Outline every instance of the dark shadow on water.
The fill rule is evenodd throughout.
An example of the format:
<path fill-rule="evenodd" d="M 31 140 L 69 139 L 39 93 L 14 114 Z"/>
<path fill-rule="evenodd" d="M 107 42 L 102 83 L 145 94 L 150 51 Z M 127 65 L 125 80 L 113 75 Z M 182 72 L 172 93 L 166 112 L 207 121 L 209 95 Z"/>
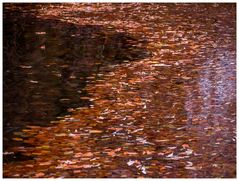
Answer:
<path fill-rule="evenodd" d="M 112 27 L 106 27 L 99 25 L 87 25 L 81 26 L 57 20 L 45 19 L 39 19 L 33 16 L 34 10 L 30 11 L 12 10 L 5 3 L 4 7 L 3 24 L 3 30 L 4 34 L 3 39 L 4 43 L 3 72 L 4 79 L 3 83 L 4 97 L 3 95 L 4 105 L 3 109 L 4 117 L 4 149 L 15 144 L 11 141 L 12 133 L 21 129 L 28 125 L 39 125 L 44 126 L 59 116 L 63 116 L 67 114 L 67 109 L 83 106 L 89 106 L 90 102 L 86 100 L 80 98 L 89 94 L 83 89 L 89 80 L 94 80 L 98 79 L 97 75 L 103 66 L 122 63 L 127 60 L 130 61 L 141 60 L 150 56 L 150 54 L 145 47 L 147 42 L 136 38 L 125 32 L 118 32 Z"/>

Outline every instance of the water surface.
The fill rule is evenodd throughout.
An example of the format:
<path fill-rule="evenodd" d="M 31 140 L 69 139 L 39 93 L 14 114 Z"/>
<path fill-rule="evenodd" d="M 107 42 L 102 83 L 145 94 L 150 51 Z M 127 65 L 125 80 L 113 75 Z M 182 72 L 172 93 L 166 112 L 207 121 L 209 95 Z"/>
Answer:
<path fill-rule="evenodd" d="M 6 142 L 4 156 L 4 177 L 63 178 L 137 178 L 141 177 L 158 178 L 231 178 L 236 176 L 236 27 L 235 4 L 146 4 L 133 3 L 127 4 L 82 4 L 39 4 L 27 6 L 4 4 L 4 133 Z"/>

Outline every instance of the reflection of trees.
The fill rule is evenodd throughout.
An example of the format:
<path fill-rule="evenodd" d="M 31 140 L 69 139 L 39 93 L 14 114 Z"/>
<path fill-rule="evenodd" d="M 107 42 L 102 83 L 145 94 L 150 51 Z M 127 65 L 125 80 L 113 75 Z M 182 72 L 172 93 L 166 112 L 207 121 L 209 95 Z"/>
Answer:
<path fill-rule="evenodd" d="M 20 11 L 12 11 L 4 9 L 4 14 L 4 110 L 4 125 L 10 127 L 17 127 L 17 125 L 25 124 L 24 121 L 39 124 L 43 124 L 66 110 L 68 108 L 86 105 L 90 102 L 80 100 L 80 97 L 87 94 L 83 89 L 86 84 L 87 77 L 92 76 L 96 76 L 102 66 L 109 64 L 121 63 L 125 60 L 134 60 L 141 59 L 148 56 L 146 49 L 142 46 L 147 42 L 141 42 L 125 33 L 119 33 L 112 29 L 108 29 L 98 25 L 93 25 L 79 26 L 72 24 L 55 20 L 41 20 Z"/>

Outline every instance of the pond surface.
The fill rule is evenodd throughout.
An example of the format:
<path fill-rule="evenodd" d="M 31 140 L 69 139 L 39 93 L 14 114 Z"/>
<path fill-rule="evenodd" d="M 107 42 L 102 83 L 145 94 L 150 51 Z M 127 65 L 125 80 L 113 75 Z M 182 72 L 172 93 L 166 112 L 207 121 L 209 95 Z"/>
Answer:
<path fill-rule="evenodd" d="M 30 14 L 26 16 L 23 12 L 12 11 L 6 7 L 4 21 L 4 51 L 4 128 L 4 133 L 9 134 L 30 124 L 46 126 L 49 122 L 68 114 L 78 107 L 83 106 L 89 106 L 91 101 L 89 100 L 87 91 L 84 89 L 88 82 L 100 79 L 99 74 L 101 68 L 107 65 L 112 65 L 126 61 L 130 61 L 149 56 L 149 52 L 144 48 L 136 45 L 147 43 L 144 41 L 137 41 L 137 39 L 123 32 L 117 32 L 111 27 L 105 28 L 101 25 L 76 25 L 69 23 L 48 19 L 46 20 L 38 19 Z M 7 135 L 5 145 L 8 145 L 9 140 Z M 21 7 L 30 8 L 31 7 L 22 5 Z"/>
<path fill-rule="evenodd" d="M 235 4 L 106 4 L 75 4 L 5 4 L 3 17 L 4 33 L 4 56 L 3 60 L 4 76 L 4 154 L 4 177 L 29 178 L 81 178 L 85 177 L 96 178 L 136 178 L 140 177 L 161 178 L 230 178 L 236 176 L 236 35 Z"/>

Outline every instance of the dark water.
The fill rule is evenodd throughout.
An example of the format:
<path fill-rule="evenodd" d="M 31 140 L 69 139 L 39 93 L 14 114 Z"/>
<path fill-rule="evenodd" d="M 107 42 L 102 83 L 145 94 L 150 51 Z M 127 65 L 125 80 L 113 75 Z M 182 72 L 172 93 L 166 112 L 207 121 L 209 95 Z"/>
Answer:
<path fill-rule="evenodd" d="M 4 10 L 4 114 L 4 138 L 5 148 L 14 143 L 9 143 L 9 139 L 14 131 L 18 131 L 27 125 L 37 125 L 46 126 L 49 122 L 66 115 L 76 108 L 83 106 L 89 106 L 91 101 L 87 98 L 88 94 L 84 89 L 87 83 L 94 81 L 99 79 L 98 75 L 101 68 L 105 66 L 123 63 L 123 61 L 131 61 L 150 56 L 149 52 L 144 48 L 145 40 L 140 41 L 136 38 L 125 32 L 118 32 L 112 27 L 105 27 L 101 25 L 87 25 L 81 26 L 57 20 L 45 19 L 47 20 L 37 18 L 32 15 L 37 13 L 37 8 L 31 10 L 31 5 L 21 5 L 27 12 L 12 11 L 6 8 Z"/>
<path fill-rule="evenodd" d="M 202 4 L 192 3 L 188 4 L 134 3 L 117 3 L 85 4 L 77 3 L 75 4 L 21 4 L 15 5 L 5 4 L 4 9 L 4 149 L 4 177 L 27 178 L 136 178 L 144 177 L 155 178 L 236 178 L 236 8 L 235 4 Z"/>

